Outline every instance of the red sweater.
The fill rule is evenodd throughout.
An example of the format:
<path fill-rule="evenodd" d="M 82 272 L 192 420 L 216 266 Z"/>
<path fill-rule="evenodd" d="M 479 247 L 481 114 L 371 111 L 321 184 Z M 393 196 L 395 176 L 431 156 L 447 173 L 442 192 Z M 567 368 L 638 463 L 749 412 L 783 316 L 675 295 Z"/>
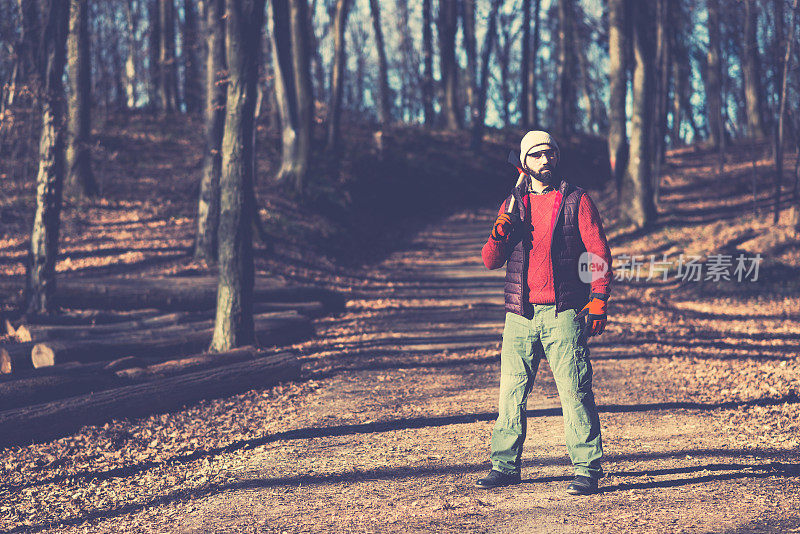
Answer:
<path fill-rule="evenodd" d="M 531 215 L 532 231 L 532 247 L 529 255 L 527 279 L 529 301 L 534 304 L 554 304 L 555 300 L 551 254 L 552 231 L 555 216 L 556 200 L 559 194 L 555 189 L 543 194 L 529 194 L 523 197 L 526 210 Z M 611 269 L 611 255 L 598 210 L 588 195 L 584 193 L 581 198 L 578 211 L 578 225 L 582 241 L 587 251 L 596 255 L 603 259 L 609 267 L 604 276 L 595 279 L 591 284 L 591 292 L 609 294 L 613 273 Z M 503 266 L 511 253 L 511 248 L 507 242 L 494 240 L 490 238 L 482 248 L 482 256 L 485 266 L 490 269 L 497 269 Z M 503 213 L 505 209 L 505 201 L 498 212 Z"/>

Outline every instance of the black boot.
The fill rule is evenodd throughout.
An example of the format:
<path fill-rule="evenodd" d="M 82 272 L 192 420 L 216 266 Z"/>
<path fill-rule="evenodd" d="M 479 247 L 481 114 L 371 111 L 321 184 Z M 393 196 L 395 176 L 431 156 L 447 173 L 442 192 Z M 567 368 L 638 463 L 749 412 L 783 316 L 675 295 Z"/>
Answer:
<path fill-rule="evenodd" d="M 580 475 L 576 475 L 571 483 L 567 487 L 567 493 L 573 495 L 587 495 L 595 493 L 598 487 L 598 483 L 597 479 L 590 477 Z"/>
<path fill-rule="evenodd" d="M 487 476 L 476 481 L 475 487 L 483 489 L 488 489 L 516 484 L 521 483 L 521 477 L 519 473 L 512 473 L 508 474 L 495 470 L 491 470 Z"/>

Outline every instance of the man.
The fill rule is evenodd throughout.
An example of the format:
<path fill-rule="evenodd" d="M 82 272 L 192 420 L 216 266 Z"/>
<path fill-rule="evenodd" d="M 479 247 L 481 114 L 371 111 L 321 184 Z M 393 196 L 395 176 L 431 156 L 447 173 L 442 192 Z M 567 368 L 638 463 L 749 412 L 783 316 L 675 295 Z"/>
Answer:
<path fill-rule="evenodd" d="M 602 333 L 606 323 L 606 303 L 612 278 L 610 253 L 599 213 L 586 192 L 561 179 L 557 172 L 560 155 L 558 144 L 546 131 L 530 131 L 521 140 L 518 167 L 521 173 L 518 185 L 503 203 L 489 239 L 482 249 L 482 257 L 487 269 L 497 269 L 507 263 L 505 283 L 505 304 L 506 314 L 502 348 L 499 412 L 491 440 L 492 471 L 476 483 L 477 488 L 492 488 L 519 483 L 523 443 L 526 435 L 526 400 L 533 384 L 541 356 L 546 357 L 555 378 L 563 413 L 567 449 L 573 464 L 575 476 L 567 489 L 568 493 L 578 495 L 594 493 L 603 474 L 601 466 L 602 448 L 599 418 L 592 391 L 592 373 L 586 338 Z"/>

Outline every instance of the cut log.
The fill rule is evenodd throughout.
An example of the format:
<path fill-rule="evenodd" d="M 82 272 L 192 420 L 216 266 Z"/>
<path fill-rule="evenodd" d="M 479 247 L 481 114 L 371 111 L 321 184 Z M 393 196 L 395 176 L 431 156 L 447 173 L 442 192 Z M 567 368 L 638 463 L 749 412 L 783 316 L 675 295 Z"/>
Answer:
<path fill-rule="evenodd" d="M 95 339 L 38 343 L 33 348 L 31 356 L 34 367 L 39 368 L 72 361 L 90 362 L 132 356 L 166 359 L 172 359 L 201 352 L 209 347 L 214 327 L 199 330 L 187 328 L 182 331 L 171 330 L 167 333 L 156 331 L 124 337 L 106 337 Z M 286 312 L 276 317 L 274 313 L 257 317 L 255 326 L 256 338 L 261 346 L 281 345 L 305 339 L 313 335 L 313 328 L 308 318 L 295 313 Z"/>
<path fill-rule="evenodd" d="M 42 342 L 52 340 L 63 340 L 84 339 L 106 335 L 126 334 L 132 331 L 137 331 L 200 321 L 209 317 L 210 313 L 176 312 L 126 322 L 88 326 L 21 325 L 16 331 L 17 339 L 21 341 L 29 341 Z"/>
<path fill-rule="evenodd" d="M 100 424 L 112 419 L 135 418 L 177 409 L 200 400 L 227 396 L 258 388 L 270 387 L 281 381 L 298 378 L 300 371 L 300 364 L 296 357 L 288 353 L 281 353 L 248 361 L 215 368 L 74 397 L 42 404 L 0 412 L 0 447 L 4 447 L 52 438 L 76 431 L 83 425 Z"/>
<path fill-rule="evenodd" d="M 127 322 L 160 315 L 164 313 L 156 309 L 135 309 L 131 310 L 107 311 L 68 311 L 55 315 L 49 315 L 30 317 L 23 317 L 21 322 L 27 324 L 61 326 L 87 326 Z"/>
<path fill-rule="evenodd" d="M 117 377 L 133 380 L 150 379 L 157 377 L 173 376 L 178 374 L 216 367 L 242 361 L 251 360 L 265 354 L 254 347 L 242 347 L 230 351 L 218 353 L 205 353 L 174 360 L 170 360 L 144 367 L 129 368 L 115 372 Z"/>
<path fill-rule="evenodd" d="M 126 381 L 109 372 L 103 372 L 98 369 L 85 368 L 81 370 L 40 376 L 31 376 L 11 381 L 0 383 L 0 409 L 4 410 L 43 403 L 78 395 L 104 390 L 112 387 L 125 385 Z"/>
<path fill-rule="evenodd" d="M 17 381 L 22 379 L 35 378 L 46 376 L 56 376 L 80 374 L 103 372 L 108 373 L 104 368 L 112 362 L 102 362 L 83 363 L 79 362 L 69 362 L 61 365 L 46 367 L 38 369 L 31 368 L 27 370 L 22 370 L 13 374 L 6 374 L 0 375 L 0 385 L 5 383 Z M 145 363 L 139 365 L 142 366 L 157 362 L 157 360 L 142 360 Z"/>
<path fill-rule="evenodd" d="M 5 374 L 19 373 L 20 371 L 33 369 L 31 356 L 33 348 L 36 344 L 28 342 L 29 343 L 13 343 L 0 346 L 0 373 Z"/>
<path fill-rule="evenodd" d="M 22 325 L 16 329 L 16 339 L 20 342 L 32 341 L 36 342 L 57 341 L 64 341 L 80 339 L 87 339 L 110 335 L 123 335 L 134 334 L 145 329 L 153 329 L 170 326 L 207 321 L 210 327 L 212 323 L 214 311 L 209 310 L 200 312 L 176 312 L 119 323 L 83 326 Z M 276 303 L 268 302 L 254 304 L 254 310 L 255 314 L 273 313 L 283 311 L 295 311 L 309 317 L 320 317 L 326 313 L 323 304 L 319 302 Z"/>
<path fill-rule="evenodd" d="M 146 308 L 154 308 L 173 311 L 187 311 L 212 310 L 216 304 L 217 284 L 210 282 L 210 277 L 201 277 L 196 280 L 175 278 L 143 279 L 60 280 L 54 298 L 56 304 L 67 308 L 112 310 Z M 257 278 L 254 290 L 254 302 L 297 302 L 320 301 L 330 314 L 344 310 L 345 298 L 339 293 L 321 288 L 300 286 L 288 287 L 273 279 Z"/>

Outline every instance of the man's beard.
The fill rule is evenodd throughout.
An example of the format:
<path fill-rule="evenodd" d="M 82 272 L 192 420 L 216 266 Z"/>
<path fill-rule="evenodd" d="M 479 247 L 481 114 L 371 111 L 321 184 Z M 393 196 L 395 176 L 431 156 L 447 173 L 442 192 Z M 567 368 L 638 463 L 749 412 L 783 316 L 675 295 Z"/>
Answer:
<path fill-rule="evenodd" d="M 539 171 L 533 173 L 533 177 L 539 181 L 546 185 L 552 185 L 555 180 L 555 176 L 552 170 L 546 168 Z"/>

